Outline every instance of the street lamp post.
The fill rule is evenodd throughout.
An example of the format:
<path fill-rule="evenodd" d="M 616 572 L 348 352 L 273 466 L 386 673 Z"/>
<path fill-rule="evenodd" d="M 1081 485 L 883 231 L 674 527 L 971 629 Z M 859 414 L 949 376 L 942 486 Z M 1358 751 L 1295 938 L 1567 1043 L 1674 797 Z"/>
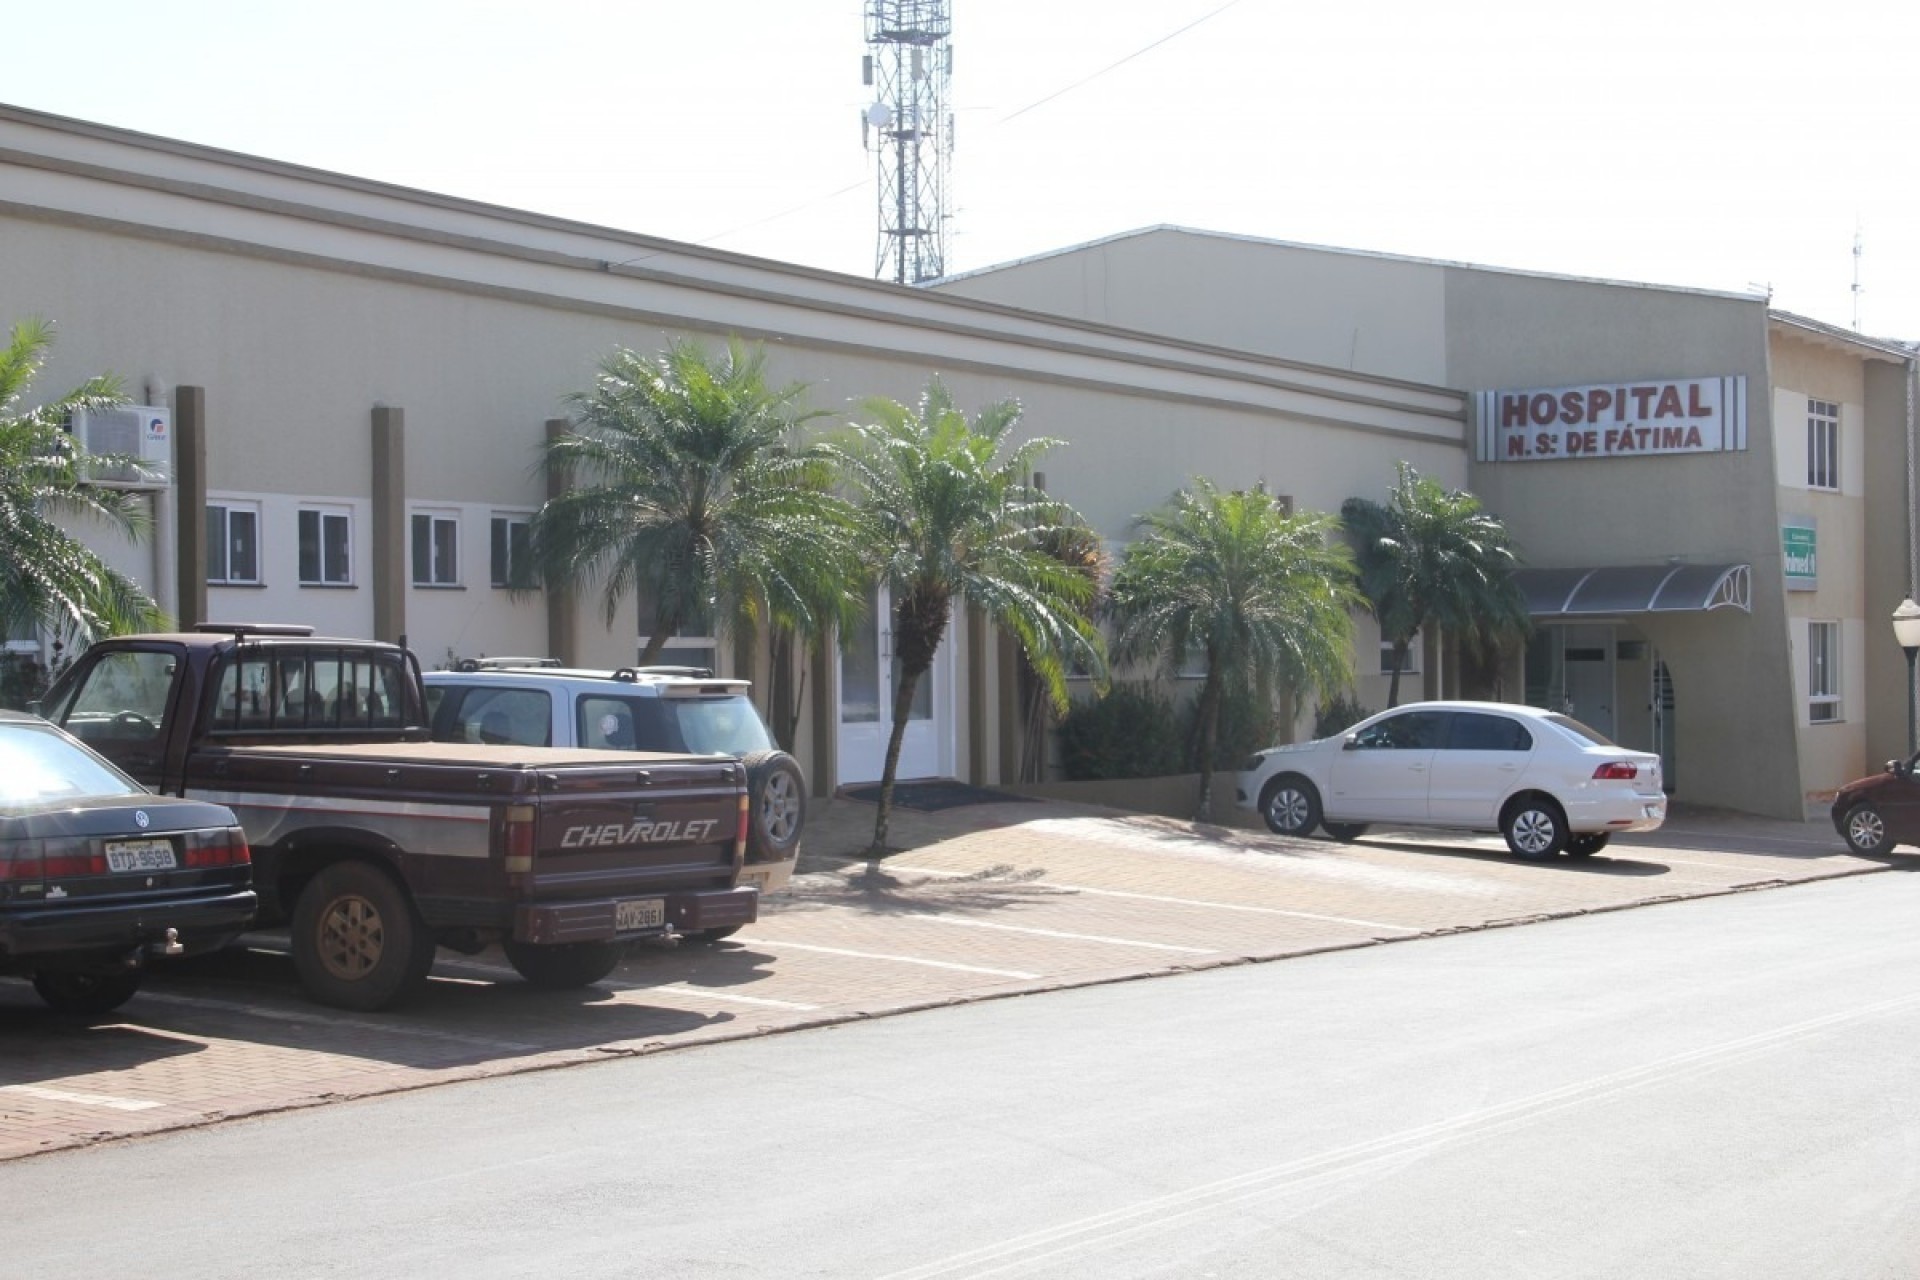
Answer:
<path fill-rule="evenodd" d="M 1892 624 L 1897 642 L 1905 653 L 1907 664 L 1906 698 L 1908 711 L 1907 762 L 1911 764 L 1917 749 L 1916 740 L 1915 680 L 1916 658 L 1920 653 L 1920 606 L 1909 596 L 1893 611 Z"/>

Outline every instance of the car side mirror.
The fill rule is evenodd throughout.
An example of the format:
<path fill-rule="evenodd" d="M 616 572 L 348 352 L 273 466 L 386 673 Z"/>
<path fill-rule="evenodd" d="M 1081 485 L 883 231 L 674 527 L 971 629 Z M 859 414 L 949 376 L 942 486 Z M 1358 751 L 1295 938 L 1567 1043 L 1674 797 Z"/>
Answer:
<path fill-rule="evenodd" d="M 1357 740 L 1357 735 L 1348 734 L 1344 739 L 1342 749 L 1350 751 L 1356 749 L 1358 745 Z"/>
<path fill-rule="evenodd" d="M 34 699 L 26 702 L 26 709 L 27 713 L 37 717 L 44 718 L 42 701 L 38 699 Z"/>
<path fill-rule="evenodd" d="M 1906 776 L 1910 768 L 1908 763 L 1898 758 L 1893 758 L 1886 761 L 1886 772 L 1895 776 Z"/>

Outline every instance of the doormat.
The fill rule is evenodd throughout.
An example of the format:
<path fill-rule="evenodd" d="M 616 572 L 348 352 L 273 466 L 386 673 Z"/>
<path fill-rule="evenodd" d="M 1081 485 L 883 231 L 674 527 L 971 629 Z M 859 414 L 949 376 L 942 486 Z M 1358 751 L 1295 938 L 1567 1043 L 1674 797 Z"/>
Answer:
<path fill-rule="evenodd" d="M 895 783 L 893 795 L 893 806 L 921 812 L 933 812 L 975 804 L 1030 802 L 1031 798 L 1014 794 L 952 781 Z M 876 783 L 841 788 L 838 794 L 849 799 L 875 804 L 879 802 L 882 787 Z"/>

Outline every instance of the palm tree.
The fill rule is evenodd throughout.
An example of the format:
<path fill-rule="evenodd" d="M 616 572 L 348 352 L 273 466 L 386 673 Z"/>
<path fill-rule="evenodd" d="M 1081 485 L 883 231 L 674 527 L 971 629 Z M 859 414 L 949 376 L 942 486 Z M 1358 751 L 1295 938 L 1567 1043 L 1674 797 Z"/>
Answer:
<path fill-rule="evenodd" d="M 1362 602 L 1351 585 L 1352 563 L 1347 549 L 1329 536 L 1336 526 L 1329 516 L 1311 513 L 1292 515 L 1263 487 L 1225 492 L 1198 476 L 1190 489 L 1177 491 L 1164 509 L 1137 518 L 1144 535 L 1126 548 L 1108 595 L 1117 657 L 1163 659 L 1168 671 L 1182 670 L 1198 655 L 1205 669 L 1190 754 L 1200 776 L 1197 820 L 1211 819 L 1211 781 L 1221 704 L 1229 682 L 1243 681 L 1270 704 L 1275 688 L 1342 688 L 1351 680 L 1352 610 Z"/>
<path fill-rule="evenodd" d="M 640 663 L 651 665 L 674 634 L 719 623 L 749 638 L 763 625 L 778 636 L 820 637 L 858 616 L 861 572 L 850 506 L 831 491 L 835 479 L 829 451 L 800 441 L 803 424 L 817 415 L 800 407 L 804 386 L 768 387 L 763 352 L 730 340 L 725 356 L 712 358 L 696 343 L 681 340 L 652 358 L 621 348 L 604 359 L 593 388 L 566 397 L 576 412 L 574 425 L 546 442 L 542 464 L 569 477 L 569 489 L 545 504 L 530 523 L 537 576 L 551 586 L 600 581 L 609 624 L 629 593 L 643 593 L 654 605 L 655 619 Z"/>
<path fill-rule="evenodd" d="M 1412 637 L 1428 625 L 1456 632 L 1470 643 L 1497 646 L 1530 626 L 1525 599 L 1512 574 L 1519 563 L 1503 522 L 1485 511 L 1477 496 L 1462 490 L 1449 491 L 1402 460 L 1389 501 L 1385 506 L 1357 496 L 1342 504 L 1342 516 L 1357 548 L 1361 590 L 1380 624 L 1382 637 L 1392 645 L 1394 664 L 1387 706 L 1397 705 L 1400 675 Z"/>
<path fill-rule="evenodd" d="M 870 857 L 884 857 L 898 760 L 915 692 L 932 663 L 958 601 L 965 600 L 1015 637 L 1058 710 L 1066 707 L 1066 672 L 1075 665 L 1104 682 L 1106 657 L 1098 630 L 1085 607 L 1097 588 L 1089 575 L 1049 553 L 1045 543 L 1055 530 L 1076 521 L 1070 509 L 1030 484 L 1032 462 L 1060 441 L 1037 437 L 1001 453 L 1021 415 L 1018 402 L 1004 401 L 984 407 L 971 423 L 936 376 L 914 409 L 883 398 L 866 402 L 871 422 L 857 425 L 839 455 L 868 539 L 875 573 L 891 588 L 893 641 L 899 674 Z"/>
<path fill-rule="evenodd" d="M 52 325 L 36 318 L 16 322 L 0 355 L 0 626 L 8 635 L 44 625 L 83 644 L 101 636 L 164 626 L 165 619 L 152 597 L 56 523 L 55 517 L 97 519 L 127 536 L 143 536 L 151 519 L 136 493 L 87 484 L 86 454 L 61 425 L 74 408 L 101 409 L 125 402 L 118 383 L 110 376 L 96 376 L 56 402 L 29 409 L 20 407 L 53 342 Z M 115 465 L 142 469 L 135 459 L 114 458 Z"/>

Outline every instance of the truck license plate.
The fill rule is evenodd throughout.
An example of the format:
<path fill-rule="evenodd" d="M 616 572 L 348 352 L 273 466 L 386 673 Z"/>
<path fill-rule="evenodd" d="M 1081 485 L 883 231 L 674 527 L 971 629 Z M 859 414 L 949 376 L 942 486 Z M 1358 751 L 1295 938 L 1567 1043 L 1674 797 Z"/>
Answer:
<path fill-rule="evenodd" d="M 616 931 L 621 932 L 662 927 L 665 923 L 663 898 L 616 900 Z"/>
<path fill-rule="evenodd" d="M 173 869 L 176 865 L 175 853 L 169 841 L 152 839 L 146 840 L 112 841 L 104 843 L 104 851 L 109 869 L 114 872 L 123 872 Z"/>

